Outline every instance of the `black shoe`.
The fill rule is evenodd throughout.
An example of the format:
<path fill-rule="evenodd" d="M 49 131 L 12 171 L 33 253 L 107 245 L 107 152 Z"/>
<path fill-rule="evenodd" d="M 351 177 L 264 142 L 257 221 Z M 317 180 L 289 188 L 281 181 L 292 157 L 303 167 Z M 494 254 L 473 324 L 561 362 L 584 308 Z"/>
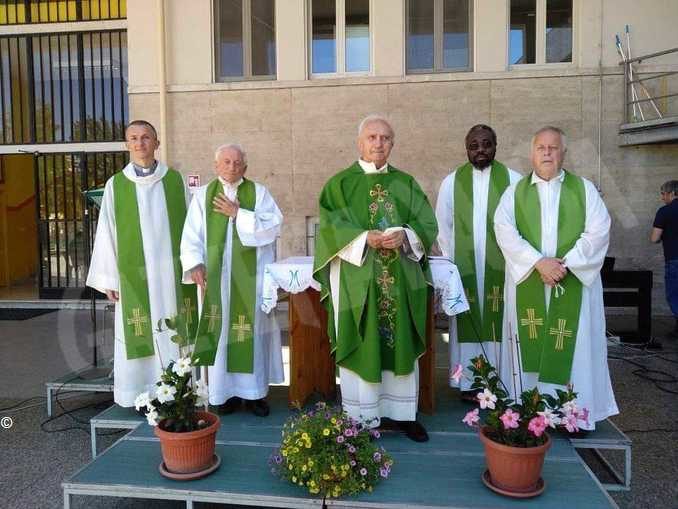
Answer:
<path fill-rule="evenodd" d="M 416 442 L 425 442 L 429 440 L 429 437 L 424 427 L 419 422 L 415 420 L 416 421 L 398 421 L 400 428 L 405 434 L 407 437 Z"/>
<path fill-rule="evenodd" d="M 239 397 L 235 396 L 230 398 L 223 404 L 217 406 L 216 409 L 217 413 L 223 415 L 231 414 L 239 408 L 243 400 Z"/>
<path fill-rule="evenodd" d="M 251 400 L 246 400 L 246 409 L 255 415 L 259 417 L 264 417 L 268 416 L 270 412 L 270 408 L 266 400 L 262 398 L 263 399 Z"/>

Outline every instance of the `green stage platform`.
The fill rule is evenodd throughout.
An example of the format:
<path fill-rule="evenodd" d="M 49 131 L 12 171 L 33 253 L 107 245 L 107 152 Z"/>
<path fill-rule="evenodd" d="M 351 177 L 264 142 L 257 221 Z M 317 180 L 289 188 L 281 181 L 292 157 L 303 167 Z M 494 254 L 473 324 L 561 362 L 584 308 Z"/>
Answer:
<path fill-rule="evenodd" d="M 47 415 L 51 418 L 53 411 L 52 403 L 53 401 L 53 395 L 63 394 L 69 392 L 113 392 L 113 379 L 111 373 L 113 367 L 95 367 L 71 373 L 45 384 L 46 390 Z"/>
<path fill-rule="evenodd" d="M 477 435 L 459 421 L 471 405 L 450 400 L 440 405 L 435 416 L 421 416 L 430 433 L 430 441 L 423 444 L 412 442 L 399 433 L 384 433 L 380 442 L 395 458 L 392 476 L 376 488 L 371 495 L 326 500 L 327 507 L 384 509 L 427 508 L 561 508 L 564 502 L 579 509 L 612 507 L 616 505 L 580 458 L 567 438 L 556 435 L 545 462 L 543 476 L 547 486 L 545 493 L 535 499 L 517 500 L 496 495 L 482 484 L 481 475 L 485 468 L 483 450 Z M 285 387 L 273 388 L 270 400 L 272 411 L 269 417 L 261 418 L 242 412 L 222 417 L 222 424 L 217 437 L 217 452 L 223 460 L 220 468 L 207 478 L 188 482 L 167 480 L 159 474 L 160 449 L 152 428 L 145 424 L 140 425 L 62 483 L 65 509 L 69 508 L 72 497 L 85 495 L 185 501 L 187 508 L 192 508 L 195 502 L 205 502 L 263 507 L 321 508 L 324 501 L 272 476 L 267 465 L 269 455 L 279 444 L 282 424 L 289 415 L 285 399 Z"/>

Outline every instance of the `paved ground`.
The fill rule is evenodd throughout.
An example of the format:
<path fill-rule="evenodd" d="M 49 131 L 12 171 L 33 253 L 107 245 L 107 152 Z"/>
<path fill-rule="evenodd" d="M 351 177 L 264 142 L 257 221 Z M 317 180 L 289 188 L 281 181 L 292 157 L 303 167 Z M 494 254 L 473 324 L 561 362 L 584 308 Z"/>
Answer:
<path fill-rule="evenodd" d="M 46 423 L 44 383 L 87 365 L 92 359 L 89 313 L 84 311 L 60 311 L 24 321 L 0 321 L 0 388 L 0 409 L 19 405 L 12 410 L 0 410 L 0 415 L 13 418 L 13 427 L 0 430 L 0 508 L 55 508 L 63 506 L 60 482 L 91 459 L 88 419 L 110 405 L 109 395 L 60 395 L 56 414 L 68 413 Z M 663 338 L 673 324 L 666 319 L 655 319 L 655 333 L 665 345 L 661 352 L 617 347 L 610 348 L 610 367 L 621 414 L 613 419 L 633 440 L 633 486 L 631 492 L 612 494 L 620 507 L 639 508 L 678 508 L 678 341 Z M 180 503 L 84 497 L 75 497 L 73 506 L 79 508 L 132 508 L 145 509 L 183 507 Z M 627 327 L 630 323 L 628 316 L 608 318 L 608 328 Z M 99 440 L 100 448 L 112 443 L 121 433 L 103 432 Z M 655 384 L 648 376 L 667 381 Z M 620 464 L 621 456 L 612 458 L 614 463 Z M 439 360 L 444 363 L 444 353 Z M 659 387 L 675 393 L 664 392 Z"/>

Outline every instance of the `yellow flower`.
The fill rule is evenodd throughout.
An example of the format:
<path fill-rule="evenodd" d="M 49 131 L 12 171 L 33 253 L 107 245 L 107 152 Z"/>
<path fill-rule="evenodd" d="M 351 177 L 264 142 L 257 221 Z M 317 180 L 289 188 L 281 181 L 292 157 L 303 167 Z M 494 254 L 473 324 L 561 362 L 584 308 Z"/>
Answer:
<path fill-rule="evenodd" d="M 306 448 L 311 448 L 312 442 L 309 440 L 305 445 Z"/>
<path fill-rule="evenodd" d="M 305 472 L 307 471 L 307 467 L 306 465 L 302 465 L 302 471 Z"/>
<path fill-rule="evenodd" d="M 287 450 L 285 449 L 284 448 L 281 452 L 282 456 L 286 457 L 288 454 Z"/>
<path fill-rule="evenodd" d="M 316 487 L 317 488 L 313 488 L 309 489 L 309 492 L 313 494 L 315 494 L 319 493 L 320 489 Z"/>
<path fill-rule="evenodd" d="M 305 431 L 303 434 L 302 432 L 301 438 L 304 440 L 309 440 L 309 436 Z"/>
<path fill-rule="evenodd" d="M 331 431 L 327 428 L 323 429 L 323 435 L 325 436 L 329 436 L 330 432 Z"/>
<path fill-rule="evenodd" d="M 295 483 L 297 482 L 297 478 L 296 476 L 292 476 L 292 482 L 296 482 Z"/>
<path fill-rule="evenodd" d="M 289 470 L 292 470 L 293 469 L 293 465 L 291 464 L 288 465 Z"/>
<path fill-rule="evenodd" d="M 329 480 L 330 478 L 331 477 L 327 474 L 323 474 L 323 476 L 322 476 L 324 480 Z"/>
<path fill-rule="evenodd" d="M 314 465 L 314 461 L 311 459 L 308 460 L 308 465 L 312 467 Z"/>
<path fill-rule="evenodd" d="M 332 417 L 330 421 L 331 421 L 332 424 L 336 424 L 336 418 Z"/>

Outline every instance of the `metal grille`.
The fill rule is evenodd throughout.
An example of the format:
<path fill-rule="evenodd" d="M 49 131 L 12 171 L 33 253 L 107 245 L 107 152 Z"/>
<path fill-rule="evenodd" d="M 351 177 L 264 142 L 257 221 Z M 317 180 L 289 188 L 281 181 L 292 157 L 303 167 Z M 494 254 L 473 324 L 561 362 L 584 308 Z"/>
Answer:
<path fill-rule="evenodd" d="M 0 144 L 55 143 L 109 141 L 124 141 L 124 128 L 129 116 L 127 89 L 127 35 L 125 30 L 22 36 L 0 37 Z"/>
<path fill-rule="evenodd" d="M 102 187 L 108 178 L 127 164 L 128 156 L 126 152 L 103 153 L 43 154 L 36 157 L 36 176 L 40 266 L 39 292 L 41 298 L 83 297 L 92 239 L 96 230 L 98 210 L 89 206 L 89 221 L 85 213 L 84 190 Z"/>
<path fill-rule="evenodd" d="M 39 23 L 120 19 L 126 18 L 127 0 L 1 0 L 0 5 L 0 25 L 28 24 Z"/>

